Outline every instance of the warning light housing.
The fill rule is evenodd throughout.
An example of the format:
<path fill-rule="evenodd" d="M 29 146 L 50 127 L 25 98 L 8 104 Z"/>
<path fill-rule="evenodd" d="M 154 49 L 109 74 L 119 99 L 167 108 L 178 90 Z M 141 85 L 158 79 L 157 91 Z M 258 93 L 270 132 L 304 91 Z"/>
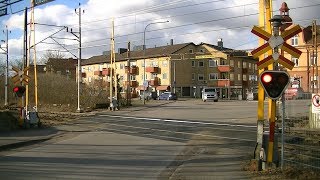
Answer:
<path fill-rule="evenodd" d="M 13 89 L 13 91 L 18 97 L 22 97 L 24 94 L 26 90 L 26 87 L 22 86 L 15 86 Z"/>
<path fill-rule="evenodd" d="M 269 98 L 276 100 L 277 99 L 282 95 L 284 91 L 287 87 L 290 79 L 288 73 L 287 73 L 284 71 L 272 71 L 268 70 L 270 71 L 264 71 L 260 76 L 260 82 Z"/>

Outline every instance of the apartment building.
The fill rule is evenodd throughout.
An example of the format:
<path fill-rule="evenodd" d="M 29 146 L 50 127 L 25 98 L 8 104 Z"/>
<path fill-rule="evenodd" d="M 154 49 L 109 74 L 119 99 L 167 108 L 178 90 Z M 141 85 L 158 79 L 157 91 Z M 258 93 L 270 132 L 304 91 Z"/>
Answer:
<path fill-rule="evenodd" d="M 219 89 L 220 98 L 246 98 L 247 92 L 255 90 L 257 85 L 257 71 L 256 60 L 249 56 L 243 51 L 237 51 L 223 47 L 223 43 L 220 39 L 217 45 L 202 43 L 197 45 L 193 43 L 173 44 L 165 46 L 150 48 L 145 50 L 131 51 L 130 53 L 124 52 L 116 53 L 115 72 L 117 75 L 124 94 L 129 84 L 132 97 L 139 95 L 143 91 L 149 91 L 159 94 L 165 91 L 171 91 L 176 93 L 180 97 L 201 97 L 201 90 L 205 87 L 215 87 Z M 99 55 L 82 61 L 82 82 L 91 86 L 100 86 L 104 89 L 108 89 L 110 82 L 111 67 L 110 64 L 110 55 Z"/>
<path fill-rule="evenodd" d="M 302 55 L 298 58 L 294 58 L 289 54 L 285 52 L 284 56 L 294 62 L 295 64 L 294 68 L 288 72 L 291 77 L 290 87 L 298 87 L 302 88 L 304 92 L 319 92 L 319 80 L 320 70 L 319 65 L 320 67 L 319 61 L 316 60 L 319 58 L 320 40 L 320 26 L 316 26 L 317 32 L 316 34 L 316 40 L 313 34 L 314 30 L 312 25 L 309 26 L 304 28 L 303 27 L 303 31 L 295 36 L 288 40 L 287 43 L 302 51 Z"/>

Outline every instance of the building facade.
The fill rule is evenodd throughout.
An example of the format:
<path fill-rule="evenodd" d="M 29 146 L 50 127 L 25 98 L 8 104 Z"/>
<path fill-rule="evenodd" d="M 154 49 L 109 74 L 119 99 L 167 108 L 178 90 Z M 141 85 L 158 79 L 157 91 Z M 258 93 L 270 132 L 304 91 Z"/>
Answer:
<path fill-rule="evenodd" d="M 158 95 L 165 91 L 171 91 L 176 93 L 180 97 L 192 97 L 201 98 L 201 90 L 205 87 L 214 87 L 218 88 L 220 98 L 237 99 L 242 98 L 246 98 L 248 92 L 255 91 L 257 84 L 257 71 L 256 60 L 249 56 L 243 51 L 237 51 L 223 47 L 222 41 L 219 41 L 219 46 L 203 43 L 197 45 L 193 43 L 174 44 L 142 50 L 120 53 L 116 53 L 115 73 L 118 77 L 119 83 L 124 94 L 127 88 L 133 98 L 145 91 L 153 92 Z M 110 63 L 110 55 L 102 55 L 93 57 L 82 61 L 82 82 L 90 86 L 95 86 L 107 90 L 110 83 L 111 68 Z"/>
<path fill-rule="evenodd" d="M 294 62 L 295 64 L 294 68 L 290 71 L 288 71 L 291 77 L 290 87 L 298 88 L 302 88 L 304 92 L 309 92 L 311 93 L 319 91 L 319 81 L 320 65 L 318 61 L 319 54 L 318 52 L 320 48 L 320 26 L 314 26 L 310 25 L 310 26 L 303 28 L 302 32 L 288 40 L 287 43 L 302 51 L 301 57 L 297 58 L 293 57 L 289 54 L 285 52 L 284 55 L 286 58 Z M 313 32 L 317 31 L 317 33 Z"/>

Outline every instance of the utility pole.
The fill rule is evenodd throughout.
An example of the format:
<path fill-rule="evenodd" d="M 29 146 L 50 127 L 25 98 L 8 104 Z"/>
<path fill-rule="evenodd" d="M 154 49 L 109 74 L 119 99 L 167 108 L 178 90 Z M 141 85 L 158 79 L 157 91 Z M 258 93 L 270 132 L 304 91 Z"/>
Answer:
<path fill-rule="evenodd" d="M 256 161 L 257 167 L 259 170 L 262 165 L 261 159 L 260 155 L 264 153 L 265 151 L 262 147 L 263 140 L 264 126 L 264 90 L 261 84 L 262 83 L 258 83 L 258 96 L 257 123 L 257 142 L 255 150 L 255 158 L 254 160 Z M 269 20 L 271 19 L 272 5 L 272 1 L 270 0 L 259 0 L 259 27 L 264 28 L 267 32 L 271 33 L 271 24 Z M 259 41 L 259 45 L 262 46 L 265 42 L 264 40 L 260 38 Z M 263 53 L 260 57 L 259 55 L 259 61 L 261 61 L 265 58 Z M 261 69 L 259 71 L 259 75 L 265 70 Z M 268 53 L 270 56 L 272 53 L 271 49 Z M 270 107 L 270 102 L 269 105 Z"/>
<path fill-rule="evenodd" d="M 78 70 L 77 93 L 77 112 L 81 112 L 80 105 L 80 82 L 82 78 L 81 61 L 81 48 L 82 50 L 81 43 L 81 14 L 84 13 L 84 9 L 82 12 L 81 8 L 81 4 L 79 3 L 78 13 L 77 10 L 78 9 L 75 9 L 75 13 L 78 15 L 79 19 L 78 26 L 79 24 L 79 28 L 78 37 L 71 29 L 71 33 L 78 38 L 79 45 L 78 46 Z"/>
<path fill-rule="evenodd" d="M 109 106 L 111 111 L 112 110 L 114 109 L 113 98 L 113 84 L 114 76 L 116 76 L 115 69 L 114 70 L 115 65 L 114 61 L 115 57 L 113 56 L 115 56 L 114 49 L 114 19 L 112 19 L 112 24 L 111 43 L 110 60 L 110 106 Z M 116 87 L 116 84 L 115 85 Z"/>
<path fill-rule="evenodd" d="M 317 49 L 317 27 L 316 20 L 313 20 L 312 27 L 312 37 L 314 50 L 313 51 L 313 60 L 316 67 L 315 73 L 316 79 L 316 85 L 317 92 L 316 90 L 317 94 L 319 91 L 319 82 L 318 65 L 317 58 L 318 54 Z M 314 83 L 313 86 L 314 88 Z"/>
<path fill-rule="evenodd" d="M 131 78 L 130 69 L 131 71 L 130 62 L 130 42 L 128 42 L 127 51 L 127 92 L 126 90 L 127 97 L 126 95 L 127 99 L 127 106 L 131 106 Z"/>
<path fill-rule="evenodd" d="M 5 33 L 6 39 L 5 41 L 6 45 L 5 49 L 0 46 L 0 47 L 5 53 L 3 54 L 6 54 L 6 61 L 5 78 L 5 102 L 4 104 L 6 108 L 8 105 L 8 76 L 9 70 L 8 72 L 9 64 L 9 60 L 8 60 L 9 58 L 8 53 L 9 55 L 8 46 L 8 34 L 12 32 L 10 31 L 8 31 L 8 27 L 6 24 L 6 30 L 3 30 L 4 35 Z"/>

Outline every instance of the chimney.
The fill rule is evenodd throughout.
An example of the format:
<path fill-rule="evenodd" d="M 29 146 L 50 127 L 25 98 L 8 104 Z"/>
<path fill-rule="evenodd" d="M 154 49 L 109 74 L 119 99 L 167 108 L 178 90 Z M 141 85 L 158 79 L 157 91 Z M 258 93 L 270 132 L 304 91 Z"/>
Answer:
<path fill-rule="evenodd" d="M 218 47 L 223 48 L 223 43 L 222 38 L 219 38 L 217 42 Z"/>
<path fill-rule="evenodd" d="M 173 45 L 173 39 L 170 40 L 170 45 Z"/>

